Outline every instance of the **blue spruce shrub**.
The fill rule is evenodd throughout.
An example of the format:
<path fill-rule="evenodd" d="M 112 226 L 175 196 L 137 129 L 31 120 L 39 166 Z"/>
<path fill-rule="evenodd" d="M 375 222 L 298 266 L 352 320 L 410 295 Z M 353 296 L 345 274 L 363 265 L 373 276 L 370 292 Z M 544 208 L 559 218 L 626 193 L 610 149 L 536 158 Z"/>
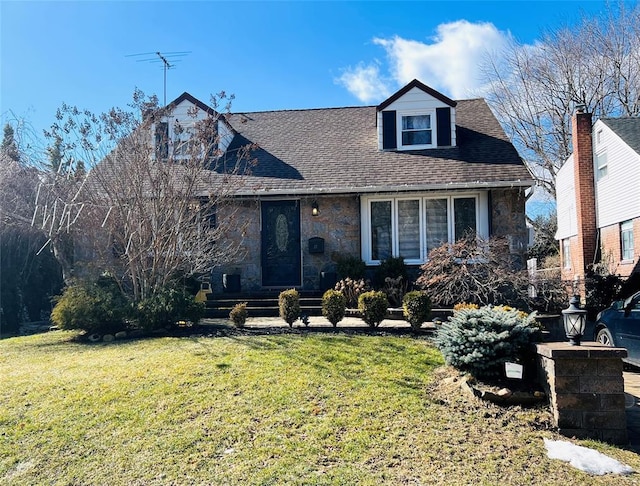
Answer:
<path fill-rule="evenodd" d="M 466 307 L 456 310 L 448 322 L 444 323 L 435 338 L 435 344 L 439 348 L 448 364 L 477 378 L 501 377 L 505 362 L 517 362 L 523 360 L 530 345 L 538 340 L 540 328 L 535 320 L 535 313 L 528 314 L 506 306 L 485 306 L 480 308 Z"/>

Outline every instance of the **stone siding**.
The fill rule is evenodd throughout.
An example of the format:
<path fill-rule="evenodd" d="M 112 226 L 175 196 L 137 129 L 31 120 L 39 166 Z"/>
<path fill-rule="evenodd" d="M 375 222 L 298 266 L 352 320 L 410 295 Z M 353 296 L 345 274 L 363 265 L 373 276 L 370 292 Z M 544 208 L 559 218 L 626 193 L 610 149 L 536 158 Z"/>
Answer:
<path fill-rule="evenodd" d="M 526 226 L 525 207 L 526 200 L 524 190 L 512 189 L 498 189 L 490 191 L 491 209 L 491 236 L 506 237 L 508 240 L 510 253 L 514 258 L 514 264 L 520 268 L 526 268 L 526 259 L 528 239 L 528 231 Z"/>
<path fill-rule="evenodd" d="M 360 256 L 360 209 L 358 196 L 327 196 L 315 198 L 304 198 L 300 200 L 300 208 L 302 275 L 302 290 L 318 290 L 320 283 L 320 272 L 335 272 L 335 256 L 339 254 Z M 226 212 L 232 211 L 234 218 L 245 223 L 241 231 L 231 231 L 228 235 L 228 241 L 239 248 L 238 258 L 234 261 L 216 268 L 212 273 L 212 291 L 222 292 L 222 275 L 226 273 L 240 274 L 242 291 L 261 290 L 261 217 L 259 200 L 244 200 L 237 203 Z M 324 238 L 324 252 L 320 254 L 309 253 L 309 239 L 315 237 Z M 315 200 L 319 206 L 319 214 L 312 217 L 312 205 Z M 218 217 L 229 217 L 223 213 Z"/>

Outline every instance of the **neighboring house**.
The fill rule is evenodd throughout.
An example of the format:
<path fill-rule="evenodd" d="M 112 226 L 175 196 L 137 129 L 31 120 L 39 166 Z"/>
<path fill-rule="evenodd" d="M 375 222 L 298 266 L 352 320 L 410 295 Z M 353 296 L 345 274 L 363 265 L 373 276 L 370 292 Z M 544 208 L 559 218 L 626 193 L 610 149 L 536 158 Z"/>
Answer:
<path fill-rule="evenodd" d="M 573 116 L 573 153 L 558 172 L 556 182 L 558 227 L 556 238 L 560 243 L 562 271 L 563 279 L 581 283 L 591 264 L 603 262 L 611 273 L 626 277 L 640 271 L 639 259 L 640 255 L 640 118 L 603 118 L 592 124 L 592 115 L 579 108 Z"/>
<path fill-rule="evenodd" d="M 391 256 L 402 256 L 407 264 L 416 266 L 426 261 L 430 250 L 471 230 L 486 238 L 495 235 L 507 237 L 513 258 L 524 266 L 528 237 L 525 216 L 526 195 L 534 180 L 484 100 L 476 99 L 455 101 L 415 80 L 377 106 L 240 113 L 227 116 L 221 126 L 220 151 L 231 157 L 236 149 L 250 143 L 258 147 L 250 155 L 256 162 L 235 193 L 237 216 L 249 223 L 242 234 L 228 235 L 242 244 L 244 258 L 214 272 L 212 279 L 213 290 L 220 290 L 224 274 L 240 274 L 242 290 L 295 288 L 319 290 L 333 283 L 330 278 L 320 279 L 335 271 L 337 256 L 356 256 L 372 267 Z M 186 92 L 169 105 L 173 110 L 155 126 L 170 143 L 161 150 L 172 150 L 185 140 L 171 140 L 172 125 L 193 108 L 209 109 Z"/>

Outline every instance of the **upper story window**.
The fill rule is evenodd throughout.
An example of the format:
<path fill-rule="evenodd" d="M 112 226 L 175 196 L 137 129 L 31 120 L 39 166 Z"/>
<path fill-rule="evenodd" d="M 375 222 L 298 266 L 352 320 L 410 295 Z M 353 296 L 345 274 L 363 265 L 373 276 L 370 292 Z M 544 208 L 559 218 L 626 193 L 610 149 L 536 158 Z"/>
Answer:
<path fill-rule="evenodd" d="M 456 147 L 456 116 L 455 109 L 457 102 L 416 80 L 413 81 L 395 93 L 376 107 L 377 112 L 378 146 L 379 150 L 419 150 L 432 149 L 438 147 Z"/>
<path fill-rule="evenodd" d="M 596 153 L 595 160 L 596 167 L 595 168 L 596 175 L 596 179 L 599 180 L 605 177 L 608 173 L 608 161 L 606 149 L 601 151 Z"/>
<path fill-rule="evenodd" d="M 421 115 L 406 115 L 402 116 L 402 124 L 401 142 L 402 146 L 421 145 L 432 145 L 432 131 L 431 114 L 423 114 Z"/>
<path fill-rule="evenodd" d="M 156 159 L 167 159 L 169 154 L 169 124 L 166 122 L 157 122 L 155 130 L 155 141 Z"/>

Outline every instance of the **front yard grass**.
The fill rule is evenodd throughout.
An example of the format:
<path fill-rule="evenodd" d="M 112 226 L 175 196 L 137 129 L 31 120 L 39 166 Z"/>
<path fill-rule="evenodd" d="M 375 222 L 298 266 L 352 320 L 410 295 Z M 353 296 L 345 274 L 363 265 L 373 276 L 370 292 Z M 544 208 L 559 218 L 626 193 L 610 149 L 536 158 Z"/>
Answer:
<path fill-rule="evenodd" d="M 232 333 L 221 336 L 170 337 L 99 344 L 75 343 L 73 333 L 59 332 L 0 340 L 0 484 L 101 484 L 105 485 L 226 484 L 331 484 L 368 485 L 393 484 L 639 484 L 638 475 L 592 478 L 566 464 L 546 458 L 542 437 L 554 438 L 547 409 L 502 408 L 466 399 L 448 377 L 452 372 L 442 365 L 441 355 L 425 339 L 406 336 L 337 333 L 309 333 L 304 331 L 277 335 Z M 601 443 L 586 443 L 640 470 L 640 459 L 635 453 Z"/>

